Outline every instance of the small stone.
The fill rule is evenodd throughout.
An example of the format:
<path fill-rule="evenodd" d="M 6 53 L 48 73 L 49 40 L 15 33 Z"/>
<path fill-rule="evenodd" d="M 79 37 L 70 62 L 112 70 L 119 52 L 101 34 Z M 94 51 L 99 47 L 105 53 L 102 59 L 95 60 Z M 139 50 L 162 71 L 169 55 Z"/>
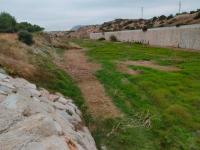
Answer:
<path fill-rule="evenodd" d="M 37 88 L 35 84 L 33 84 L 29 83 L 25 85 L 26 88 L 35 89 Z"/>
<path fill-rule="evenodd" d="M 59 98 L 59 96 L 57 95 L 49 94 L 48 99 L 53 102 L 56 102 Z"/>
<path fill-rule="evenodd" d="M 5 86 L 11 89 L 15 89 L 15 88 L 12 83 L 4 82 L 0 81 L 0 85 L 3 86 Z"/>
<path fill-rule="evenodd" d="M 31 116 L 31 109 L 30 108 L 26 108 L 22 113 L 23 116 L 27 117 Z"/>
<path fill-rule="evenodd" d="M 2 74 L 6 74 L 6 71 L 4 69 L 0 68 L 0 73 Z"/>
<path fill-rule="evenodd" d="M 1 90 L 0 89 L 0 94 L 7 95 L 9 94 L 5 92 Z"/>
<path fill-rule="evenodd" d="M 58 102 L 55 102 L 54 105 L 54 107 L 60 110 L 65 110 L 66 108 L 66 106 Z"/>
<path fill-rule="evenodd" d="M 65 98 L 61 97 L 58 99 L 58 102 L 63 103 L 61 104 L 66 105 L 68 102 Z"/>
<path fill-rule="evenodd" d="M 60 125 L 56 122 L 55 123 L 55 127 L 59 136 L 62 136 L 64 134 Z"/>
<path fill-rule="evenodd" d="M 7 82 L 11 81 L 7 78 L 6 78 L 1 81 L 5 82 Z"/>

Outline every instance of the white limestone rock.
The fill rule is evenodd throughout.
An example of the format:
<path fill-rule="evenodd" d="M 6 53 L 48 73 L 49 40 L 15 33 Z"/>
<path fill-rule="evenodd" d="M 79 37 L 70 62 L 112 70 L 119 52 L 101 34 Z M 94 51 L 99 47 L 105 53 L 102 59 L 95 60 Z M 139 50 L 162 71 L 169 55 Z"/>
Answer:
<path fill-rule="evenodd" d="M 87 127 L 85 127 L 82 121 L 81 117 L 81 113 L 79 109 L 73 104 L 72 100 L 66 99 L 60 94 L 50 94 L 46 89 L 38 90 L 34 84 L 32 84 L 25 80 L 20 78 L 13 78 L 7 75 L 0 73 L 0 149 L 5 150 L 47 150 L 51 149 L 56 150 L 96 150 L 96 146 L 94 140 L 91 135 Z"/>

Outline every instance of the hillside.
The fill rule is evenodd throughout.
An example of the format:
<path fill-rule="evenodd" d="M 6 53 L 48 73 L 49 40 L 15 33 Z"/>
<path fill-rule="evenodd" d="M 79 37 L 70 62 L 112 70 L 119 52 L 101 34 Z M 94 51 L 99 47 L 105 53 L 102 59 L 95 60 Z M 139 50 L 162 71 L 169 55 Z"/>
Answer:
<path fill-rule="evenodd" d="M 150 28 L 161 27 L 179 26 L 182 25 L 199 24 L 200 22 L 200 17 L 197 16 L 200 14 L 200 10 L 199 12 L 195 12 L 179 14 L 175 16 L 171 15 L 169 16 L 165 16 L 163 15 L 158 17 L 154 17 L 150 19 L 117 19 L 113 21 L 103 23 L 100 28 L 100 30 L 105 32 L 108 31 L 115 31 L 128 30 L 132 30 L 141 29 L 144 27 Z"/>
<path fill-rule="evenodd" d="M 71 31 L 76 31 L 82 27 L 85 27 L 82 25 L 77 25 L 73 27 L 72 26 Z"/>
<path fill-rule="evenodd" d="M 81 27 L 74 31 L 69 32 L 67 35 L 68 38 L 89 38 L 89 34 L 95 32 L 99 32 L 99 27 L 101 26 L 97 25 L 88 25 L 90 26 L 85 26 Z"/>
<path fill-rule="evenodd" d="M 185 13 L 174 15 L 176 16 L 171 15 L 167 16 L 163 15 L 162 16 L 154 17 L 150 19 L 117 19 L 112 21 L 106 22 L 100 25 L 93 25 L 81 27 L 77 30 L 67 35 L 69 37 L 88 38 L 90 33 L 99 32 L 119 31 L 126 30 L 134 30 L 141 29 L 144 27 L 150 28 L 163 27 L 177 26 L 195 24 L 199 24 L 200 22 L 200 10 L 196 10 L 198 11 L 192 11 L 189 13 L 183 12 Z"/>

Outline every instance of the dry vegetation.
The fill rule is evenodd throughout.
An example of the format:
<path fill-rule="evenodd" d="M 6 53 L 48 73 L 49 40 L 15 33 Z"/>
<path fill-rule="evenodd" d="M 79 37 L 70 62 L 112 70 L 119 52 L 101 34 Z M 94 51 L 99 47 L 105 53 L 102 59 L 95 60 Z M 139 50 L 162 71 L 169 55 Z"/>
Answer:
<path fill-rule="evenodd" d="M 0 58 L 0 62 L 1 66 L 6 67 L 9 71 L 10 73 L 15 74 L 13 75 L 19 74 L 23 77 L 28 77 L 35 76 L 33 75 L 37 72 L 37 68 L 33 65 L 30 63 L 29 58 L 30 48 L 29 48 L 24 44 L 21 43 L 17 41 L 17 35 L 15 34 L 0 34 L 0 44 L 1 46 L 0 51 L 1 53 Z"/>

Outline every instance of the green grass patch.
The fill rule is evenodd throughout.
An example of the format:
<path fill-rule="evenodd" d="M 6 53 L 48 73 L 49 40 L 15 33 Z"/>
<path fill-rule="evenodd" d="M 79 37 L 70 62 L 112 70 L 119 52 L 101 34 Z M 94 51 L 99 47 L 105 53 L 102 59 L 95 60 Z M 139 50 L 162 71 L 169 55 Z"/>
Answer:
<path fill-rule="evenodd" d="M 93 132 L 99 148 L 104 145 L 110 150 L 122 149 L 125 150 L 154 150 L 158 149 L 189 150 L 198 150 L 200 146 L 199 134 L 200 126 L 200 57 L 200 53 L 184 51 L 178 51 L 165 48 L 150 47 L 146 45 L 127 43 L 114 43 L 105 41 L 75 40 L 77 44 L 88 49 L 87 54 L 91 60 L 101 64 L 103 68 L 95 74 L 97 77 L 105 87 L 107 94 L 111 96 L 115 105 L 125 114 L 123 118 L 119 119 L 106 120 L 101 122 L 96 121 L 97 128 Z M 150 68 L 134 66 L 129 67 L 135 70 L 139 70 L 143 73 L 139 75 L 130 75 L 117 71 L 116 67 L 117 61 L 124 61 L 126 60 L 149 60 L 154 61 L 161 65 L 170 65 L 175 66 L 181 69 L 181 71 L 175 72 L 164 72 Z M 114 133 L 109 136 L 108 135 L 119 122 L 121 122 L 120 127 L 115 129 Z M 145 120 L 150 120 L 150 127 L 145 126 Z M 145 115 L 148 111 L 148 117 Z"/>

